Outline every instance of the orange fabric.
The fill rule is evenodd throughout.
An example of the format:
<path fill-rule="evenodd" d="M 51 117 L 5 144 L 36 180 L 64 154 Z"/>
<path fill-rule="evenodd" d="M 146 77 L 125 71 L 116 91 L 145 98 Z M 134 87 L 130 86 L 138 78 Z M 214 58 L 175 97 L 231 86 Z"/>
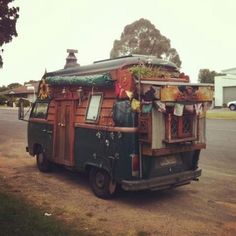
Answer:
<path fill-rule="evenodd" d="M 117 78 L 115 90 L 116 94 L 119 98 L 131 98 L 128 95 L 132 94 L 134 91 L 135 85 L 132 76 L 131 72 L 127 69 L 123 70 L 118 70 L 117 74 Z"/>

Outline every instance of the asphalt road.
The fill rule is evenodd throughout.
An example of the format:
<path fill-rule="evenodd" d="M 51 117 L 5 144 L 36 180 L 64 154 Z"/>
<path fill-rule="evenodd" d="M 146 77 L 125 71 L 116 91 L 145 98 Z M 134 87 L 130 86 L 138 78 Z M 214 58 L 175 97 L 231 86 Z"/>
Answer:
<path fill-rule="evenodd" d="M 73 212 L 77 211 L 81 214 L 85 214 L 86 221 L 90 224 L 95 224 L 98 220 L 99 226 L 96 223 L 96 227 L 105 227 L 107 235 L 137 235 L 132 232 L 141 232 L 141 235 L 189 235 L 198 236 L 202 235 L 206 236 L 215 235 L 236 235 L 236 120 L 207 120 L 207 149 L 202 151 L 199 164 L 203 171 L 199 181 L 186 186 L 169 191 L 157 192 L 140 192 L 136 193 L 122 192 L 118 199 L 111 202 L 98 199 L 91 193 L 87 181 L 82 179 L 79 183 L 72 180 L 61 182 L 69 176 L 68 172 L 62 174 L 62 179 L 57 173 L 50 175 L 50 181 L 55 181 L 56 177 L 61 181 L 58 182 L 59 188 L 63 188 L 67 189 L 70 184 L 74 187 L 81 184 L 79 192 L 74 192 L 74 197 L 66 195 L 72 205 L 75 200 Z M 17 121 L 17 111 L 8 109 L 0 109 L 0 175 L 7 175 L 14 172 L 24 162 L 29 166 L 27 170 L 31 173 L 32 179 L 29 182 L 35 181 L 35 185 L 39 184 L 40 178 L 45 178 L 41 175 L 37 175 L 37 179 L 33 177 L 37 170 L 27 161 L 28 155 L 25 151 L 26 141 L 26 130 L 27 122 Z M 8 177 L 12 185 L 21 178 L 16 179 Z M 47 200 L 49 205 L 53 208 L 53 203 Z M 51 190 L 55 196 L 56 190 L 52 188 Z M 28 194 L 30 199 L 30 191 L 21 194 Z M 63 206 L 62 198 L 59 203 Z M 78 193 L 81 201 L 77 201 L 78 197 Z M 56 197 L 54 201 L 60 201 Z M 82 208 L 86 204 L 86 210 Z M 62 217 L 66 217 L 66 211 L 63 216 Z M 120 234 L 113 233 L 118 231 Z M 43 179 L 43 183 L 47 179 Z"/>

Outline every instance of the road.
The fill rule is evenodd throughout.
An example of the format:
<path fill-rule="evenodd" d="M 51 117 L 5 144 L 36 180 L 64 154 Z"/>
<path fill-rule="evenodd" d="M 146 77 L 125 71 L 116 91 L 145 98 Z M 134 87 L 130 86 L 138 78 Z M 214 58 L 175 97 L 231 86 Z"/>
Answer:
<path fill-rule="evenodd" d="M 97 235 L 173 235 L 210 236 L 215 235 L 230 236 L 236 235 L 236 120 L 207 120 L 207 149 L 202 151 L 200 159 L 200 166 L 203 171 L 200 181 L 170 191 L 154 192 L 145 191 L 141 192 L 122 192 L 113 200 L 107 201 L 96 198 L 92 193 L 90 189 L 87 176 L 71 172 L 61 168 L 55 168 L 52 173 L 46 174 L 40 173 L 35 166 L 35 159 L 30 157 L 25 151 L 26 141 L 26 129 L 27 123 L 17 120 L 17 110 L 0 109 L 0 189 L 16 195 L 23 196 L 26 200 L 52 214 L 64 222 Z"/>

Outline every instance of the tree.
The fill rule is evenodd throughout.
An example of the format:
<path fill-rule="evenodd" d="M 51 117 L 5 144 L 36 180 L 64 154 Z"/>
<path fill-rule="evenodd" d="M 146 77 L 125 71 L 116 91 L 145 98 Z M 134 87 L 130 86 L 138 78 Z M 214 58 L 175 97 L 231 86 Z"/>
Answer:
<path fill-rule="evenodd" d="M 125 26 L 124 30 L 121 35 L 120 40 L 114 40 L 113 47 L 110 53 L 110 57 L 113 58 L 130 54 L 135 54 L 154 55 L 158 57 L 169 60 L 173 62 L 180 67 L 181 61 L 176 49 L 171 48 L 171 44 L 169 39 L 162 35 L 159 30 L 155 28 L 155 26 L 148 20 L 142 18 L 136 21 L 129 25 Z"/>
<path fill-rule="evenodd" d="M 24 85 L 28 84 L 35 83 L 39 82 L 39 80 L 30 80 L 26 82 L 24 82 Z"/>
<path fill-rule="evenodd" d="M 8 88 L 4 85 L 2 86 L 0 86 L 0 92 L 6 91 Z"/>
<path fill-rule="evenodd" d="M 16 25 L 17 20 L 19 16 L 18 11 L 19 13 L 19 7 L 10 6 L 8 5 L 14 1 L 15 0 L 0 0 L 0 51 L 3 52 L 2 45 L 11 42 L 14 36 L 16 37 L 17 36 Z M 2 57 L 0 54 L 0 68 L 1 68 L 3 64 Z"/>
<path fill-rule="evenodd" d="M 201 83 L 210 83 L 214 84 L 214 80 L 215 76 L 223 75 L 225 74 L 214 72 L 216 71 L 211 71 L 208 69 L 200 69 L 199 72 L 198 77 L 198 81 Z"/>
<path fill-rule="evenodd" d="M 22 86 L 20 83 L 12 83 L 8 85 L 7 88 L 11 90 L 12 89 Z"/>

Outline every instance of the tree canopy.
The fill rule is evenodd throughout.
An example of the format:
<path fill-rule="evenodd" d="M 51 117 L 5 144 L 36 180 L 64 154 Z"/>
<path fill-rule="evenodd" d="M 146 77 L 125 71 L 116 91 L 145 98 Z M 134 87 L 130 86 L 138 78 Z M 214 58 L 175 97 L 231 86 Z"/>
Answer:
<path fill-rule="evenodd" d="M 198 81 L 201 83 L 210 83 L 214 84 L 214 80 L 215 76 L 223 75 L 225 74 L 220 73 L 215 72 L 217 71 L 211 71 L 208 69 L 200 69 L 199 72 L 198 77 Z"/>
<path fill-rule="evenodd" d="M 7 86 L 8 89 L 12 89 L 17 88 L 23 85 L 19 84 L 21 83 L 16 82 L 14 83 L 12 83 Z"/>
<path fill-rule="evenodd" d="M 3 44 L 5 44 L 11 42 L 14 36 L 16 37 L 17 36 L 16 25 L 17 20 L 19 16 L 18 11 L 19 13 L 19 7 L 15 7 L 10 4 L 15 0 L 0 0 L 0 48 L 1 52 L 3 52 L 2 48 Z M 0 68 L 1 68 L 3 64 L 2 57 L 0 54 Z"/>
<path fill-rule="evenodd" d="M 8 90 L 9 90 L 22 86 L 20 83 L 16 82 L 14 83 L 12 83 L 7 86 L 3 85 L 4 86 L 0 86 L 0 92 L 2 92 Z"/>
<path fill-rule="evenodd" d="M 161 34 L 160 31 L 148 20 L 142 18 L 126 26 L 125 27 L 121 35 L 120 40 L 114 40 L 113 47 L 110 53 L 110 57 L 113 58 L 127 55 L 131 54 L 135 54 L 154 55 L 160 58 L 166 59 L 170 61 L 175 63 L 176 65 L 180 67 L 181 61 L 176 49 L 171 47 L 170 40 Z"/>

